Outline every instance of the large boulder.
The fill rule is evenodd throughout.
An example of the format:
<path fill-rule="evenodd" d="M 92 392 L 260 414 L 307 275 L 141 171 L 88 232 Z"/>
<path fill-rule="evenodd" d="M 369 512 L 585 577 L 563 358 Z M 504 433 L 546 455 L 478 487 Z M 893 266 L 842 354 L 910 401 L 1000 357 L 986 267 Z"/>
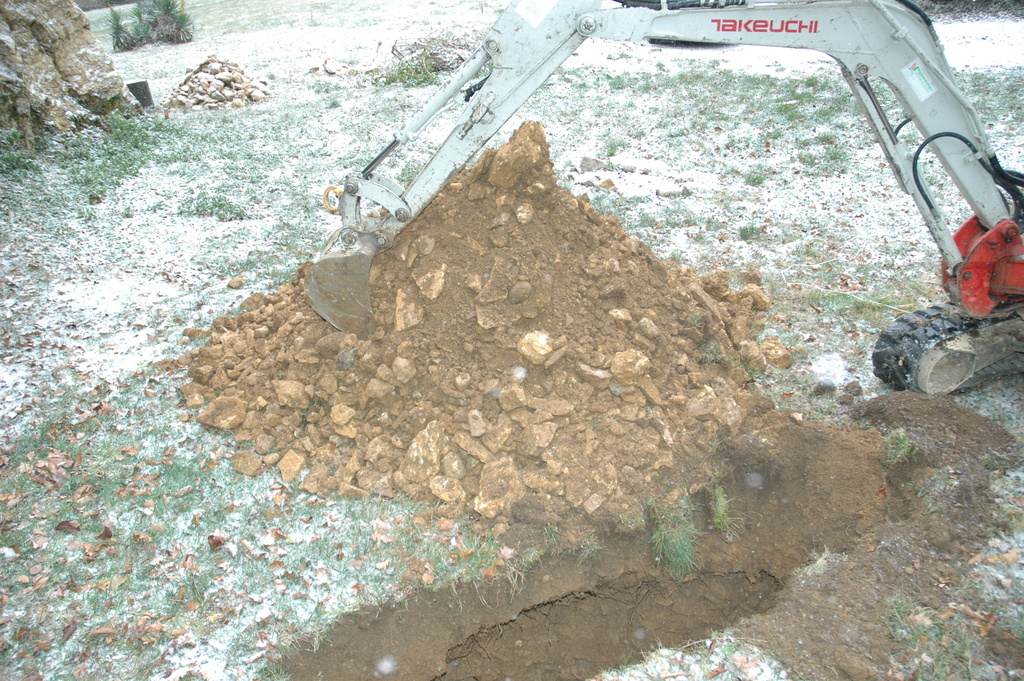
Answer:
<path fill-rule="evenodd" d="M 4 0 L 0 5 L 0 128 L 21 130 L 26 146 L 31 147 L 35 134 L 46 127 L 61 131 L 99 122 L 100 117 L 119 109 L 128 110 L 137 106 L 117 73 L 110 57 L 100 46 L 91 32 L 88 19 L 72 0 Z"/>

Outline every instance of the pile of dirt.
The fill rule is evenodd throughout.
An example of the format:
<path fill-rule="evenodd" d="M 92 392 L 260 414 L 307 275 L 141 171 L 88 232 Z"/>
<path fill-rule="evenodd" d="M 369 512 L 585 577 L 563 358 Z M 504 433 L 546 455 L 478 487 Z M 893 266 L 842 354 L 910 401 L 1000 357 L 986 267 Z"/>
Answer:
<path fill-rule="evenodd" d="M 269 95 L 269 83 L 263 78 L 255 79 L 246 75 L 242 67 L 236 63 L 219 59 L 216 55 L 212 55 L 188 74 L 182 82 L 164 101 L 164 107 L 187 109 L 206 109 L 241 108 L 252 102 L 264 101 Z"/>
<path fill-rule="evenodd" d="M 976 462 L 981 456 L 1002 461 L 1013 448 L 1008 434 L 945 399 L 900 394 L 862 404 L 853 413 L 866 427 L 836 427 L 782 411 L 749 387 L 748 371 L 792 363 L 782 343 L 749 340 L 769 302 L 755 279 L 736 291 L 722 271 L 705 277 L 655 256 L 618 223 L 556 185 L 541 126 L 527 123 L 502 147 L 459 175 L 371 266 L 374 319 L 360 335 L 335 330 L 310 308 L 302 290 L 308 264 L 275 293 L 251 295 L 239 316 L 215 319 L 207 345 L 193 352 L 183 395 L 201 423 L 232 430 L 242 447 L 232 455 L 236 470 L 250 476 L 275 468 L 284 479 L 315 495 L 405 495 L 431 503 L 441 516 L 471 512 L 515 550 L 539 546 L 544 556 L 525 578 L 512 568 L 507 579 L 464 587 L 481 598 L 427 594 L 411 605 L 341 622 L 320 652 L 298 651 L 288 663 L 295 678 L 319 678 L 324 669 L 341 670 L 346 678 L 378 678 L 382 659 L 397 678 L 580 678 L 634 659 L 653 643 L 680 646 L 745 618 L 739 629 L 769 643 L 786 663 L 811 679 L 828 674 L 859 680 L 887 675 L 895 645 L 882 612 L 895 590 L 928 607 L 940 607 L 986 530 L 989 472 Z M 696 564 L 681 584 L 665 570 L 649 539 L 661 511 L 681 500 L 700 533 L 695 545 Z M 883 429 L 906 431 L 920 453 L 885 470 Z M 543 550 L 551 528 L 582 551 L 575 555 Z M 939 513 L 920 498 L 921 485 L 936 475 L 950 477 L 931 498 Z M 793 572 L 821 553 L 820 571 Z M 728 518 L 716 517 L 716 498 L 728 500 Z"/>
<path fill-rule="evenodd" d="M 732 290 L 725 271 L 703 277 L 662 259 L 624 231 L 617 219 L 600 215 L 585 201 L 556 186 L 542 126 L 528 122 L 501 149 L 486 151 L 476 165 L 459 175 L 372 265 L 374 320 L 367 339 L 334 329 L 310 308 L 302 290 L 306 266 L 275 293 L 251 295 L 239 316 L 215 319 L 208 344 L 194 353 L 184 394 L 204 425 L 232 429 L 243 448 L 233 454 L 236 469 L 250 476 L 276 466 L 283 478 L 314 494 L 354 496 L 403 494 L 438 504 L 451 515 L 471 510 L 499 523 L 516 517 L 546 525 L 575 510 L 595 523 L 642 523 L 644 501 L 664 490 L 700 489 L 723 472 L 713 453 L 722 439 L 757 429 L 752 420 L 772 410 L 771 402 L 743 388 L 748 370 L 793 362 L 777 339 L 758 344 L 749 339 L 758 316 L 770 303 L 756 281 Z"/>

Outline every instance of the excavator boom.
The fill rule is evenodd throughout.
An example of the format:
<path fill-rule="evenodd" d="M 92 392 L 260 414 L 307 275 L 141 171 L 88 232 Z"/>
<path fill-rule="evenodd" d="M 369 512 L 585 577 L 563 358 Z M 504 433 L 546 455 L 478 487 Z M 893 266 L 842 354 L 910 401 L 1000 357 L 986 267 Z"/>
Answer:
<path fill-rule="evenodd" d="M 1023 176 L 1002 169 L 976 112 L 960 91 L 928 17 L 908 0 L 775 0 L 768 2 L 741 0 L 514 0 L 485 35 L 480 47 L 449 81 L 363 170 L 347 177 L 341 187 L 328 189 L 324 204 L 341 214 L 343 227 L 331 237 L 307 277 L 307 294 L 315 310 L 340 329 L 361 333 L 371 318 L 368 275 L 372 255 L 386 248 L 567 58 L 589 37 L 641 42 L 746 44 L 818 50 L 835 59 L 902 189 L 913 198 L 941 255 L 944 281 L 953 305 L 969 318 L 1008 317 L 1024 305 L 1024 271 L 1019 231 L 1024 207 Z M 435 115 L 463 92 L 468 100 L 449 134 L 417 176 L 405 188 L 376 172 L 380 164 L 428 125 Z M 925 149 L 934 153 L 975 215 L 970 224 L 953 233 L 918 172 L 918 159 Z M 875 94 L 879 86 L 888 88 L 905 111 L 908 119 L 894 127 Z M 903 367 L 888 374 L 904 376 L 905 387 L 961 384 L 952 378 L 922 383 Z M 911 122 L 925 141 L 911 148 L 898 133 Z M 886 356 L 881 362 L 903 361 Z"/>

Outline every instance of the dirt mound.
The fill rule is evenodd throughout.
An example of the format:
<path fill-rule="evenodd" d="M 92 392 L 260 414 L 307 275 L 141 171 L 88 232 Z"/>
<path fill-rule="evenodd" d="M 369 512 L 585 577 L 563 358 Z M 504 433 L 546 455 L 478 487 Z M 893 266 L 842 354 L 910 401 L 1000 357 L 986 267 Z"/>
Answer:
<path fill-rule="evenodd" d="M 758 345 L 748 338 L 768 300 L 756 282 L 734 291 L 725 272 L 704 277 L 656 257 L 617 222 L 556 186 L 541 126 L 527 123 L 512 140 L 457 177 L 388 251 L 375 258 L 371 272 L 374 318 L 363 337 L 333 329 L 310 308 L 302 292 L 306 265 L 277 293 L 252 295 L 239 316 L 216 319 L 208 344 L 194 353 L 184 394 L 204 425 L 231 429 L 244 448 L 233 453 L 234 468 L 250 476 L 273 468 L 307 493 L 355 496 L 404 494 L 431 503 L 440 516 L 474 512 L 511 547 L 540 547 L 541 560 L 526 577 L 509 568 L 507 581 L 488 577 L 494 598 L 449 598 L 432 593 L 410 607 L 342 621 L 321 653 L 298 652 L 291 662 L 295 678 L 318 678 L 324 669 L 345 670 L 346 678 L 375 678 L 384 659 L 399 678 L 580 678 L 631 659 L 655 643 L 677 645 L 758 612 L 745 626 L 811 678 L 826 668 L 854 680 L 884 674 L 893 643 L 880 612 L 893 587 L 935 605 L 956 578 L 966 546 L 974 546 L 987 508 L 987 474 L 973 458 L 1005 456 L 1008 435 L 946 402 L 896 395 L 861 406 L 858 418 L 883 430 L 903 427 L 922 455 L 883 469 L 884 441 L 876 428 L 843 428 L 802 420 L 746 388 L 748 369 L 792 362 L 777 340 Z M 651 543 L 670 508 L 683 508 L 696 528 L 695 562 L 682 583 Z M 932 500 L 949 512 L 935 514 L 919 499 L 920 480 L 938 470 L 957 475 L 949 496 Z M 544 544 L 541 527 L 582 549 L 574 556 Z M 818 555 L 825 572 L 789 577 Z M 575 646 L 557 645 L 560 636 L 572 637 Z"/>
<path fill-rule="evenodd" d="M 489 519 L 508 521 L 513 512 L 542 524 L 556 521 L 568 507 L 600 521 L 642 522 L 642 504 L 667 476 L 673 489 L 698 489 L 720 473 L 708 453 L 772 405 L 742 387 L 748 376 L 740 362 L 756 368 L 791 361 L 777 340 L 760 345 L 748 340 L 757 314 L 768 307 L 768 298 L 755 282 L 733 291 L 724 272 L 703 277 L 659 258 L 610 218 L 556 185 L 542 128 L 529 122 L 502 149 L 486 151 L 476 165 L 459 175 L 372 266 L 374 319 L 368 339 L 335 330 L 311 309 L 302 291 L 305 267 L 275 294 L 250 296 L 239 316 L 217 318 L 207 346 L 195 351 L 184 393 L 203 424 L 234 430 L 237 441 L 249 445 L 234 455 L 236 469 L 251 476 L 276 465 L 284 479 L 312 493 L 357 496 L 402 492 L 416 499 L 438 502 L 452 515 L 470 509 Z"/>

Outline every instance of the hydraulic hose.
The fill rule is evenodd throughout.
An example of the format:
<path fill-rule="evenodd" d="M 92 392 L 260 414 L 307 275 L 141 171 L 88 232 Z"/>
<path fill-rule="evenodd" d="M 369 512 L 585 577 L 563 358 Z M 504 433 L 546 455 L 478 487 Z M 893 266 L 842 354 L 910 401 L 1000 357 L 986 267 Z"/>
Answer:
<path fill-rule="evenodd" d="M 993 155 L 990 159 L 979 158 L 978 162 L 991 176 L 994 182 L 1010 196 L 1013 206 L 1013 220 L 1019 223 L 1024 215 L 1024 195 L 1019 187 L 1024 186 L 1024 176 L 1012 171 L 1008 172 L 1002 169 L 997 158 Z M 973 154 L 978 155 L 978 149 L 969 139 L 957 133 L 949 132 L 942 132 L 933 135 L 925 139 L 918 147 L 913 157 L 912 164 L 912 175 L 917 188 L 929 209 L 934 210 L 934 205 L 925 189 L 919 173 L 919 163 L 920 157 L 925 148 L 937 139 L 949 137 L 961 141 Z"/>

